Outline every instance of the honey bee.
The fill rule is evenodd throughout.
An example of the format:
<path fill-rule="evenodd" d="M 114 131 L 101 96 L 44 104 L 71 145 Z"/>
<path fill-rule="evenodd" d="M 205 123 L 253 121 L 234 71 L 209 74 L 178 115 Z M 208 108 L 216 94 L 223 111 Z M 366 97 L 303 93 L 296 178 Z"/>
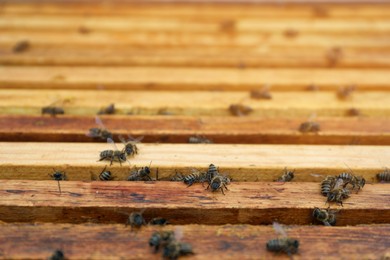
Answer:
<path fill-rule="evenodd" d="M 114 179 L 116 177 L 113 177 L 110 171 L 106 171 L 107 166 L 106 165 L 99 175 L 99 180 L 102 181 L 109 181 Z"/>
<path fill-rule="evenodd" d="M 119 136 L 119 138 L 124 145 L 125 146 L 123 150 L 126 154 L 128 156 L 133 156 L 136 154 L 138 154 L 138 148 L 136 145 L 136 143 L 139 143 L 143 138 L 144 137 L 140 137 L 135 139 L 130 136 L 128 136 L 128 140 L 126 140 L 121 136 Z"/>
<path fill-rule="evenodd" d="M 122 166 L 122 162 L 128 161 L 127 160 L 126 153 L 123 151 L 118 150 L 114 142 L 111 138 L 107 138 L 107 142 L 113 144 L 115 150 L 105 150 L 101 152 L 100 153 L 100 158 L 98 161 L 106 160 L 110 160 L 110 166 L 112 165 L 113 161 L 118 161 Z"/>
<path fill-rule="evenodd" d="M 357 86 L 351 85 L 350 86 L 342 87 L 339 88 L 337 92 L 337 97 L 341 100 L 345 100 L 351 97 L 353 92 L 355 91 L 356 87 Z"/>
<path fill-rule="evenodd" d="M 187 243 L 179 242 L 175 240 L 171 240 L 164 248 L 163 256 L 164 258 L 173 259 L 177 259 L 179 256 L 193 254 L 193 252 L 191 244 Z"/>
<path fill-rule="evenodd" d="M 390 170 L 386 168 L 383 172 L 381 172 L 376 175 L 378 180 L 378 181 L 383 182 L 390 182 Z"/>
<path fill-rule="evenodd" d="M 203 173 L 197 170 L 193 169 L 192 168 L 192 173 L 186 176 L 184 176 L 184 183 L 188 185 L 188 187 L 189 187 L 195 183 L 197 182 L 201 182 L 204 178 L 205 173 Z"/>
<path fill-rule="evenodd" d="M 110 104 L 110 105 L 104 108 L 101 108 L 98 113 L 98 115 L 102 115 L 105 114 L 107 115 L 116 113 L 115 112 L 115 106 L 114 104 Z"/>
<path fill-rule="evenodd" d="M 289 182 L 294 178 L 294 174 L 295 170 L 293 171 L 288 171 L 286 167 L 284 170 L 284 171 L 283 175 L 276 180 L 279 182 Z"/>
<path fill-rule="evenodd" d="M 333 188 L 336 182 L 336 178 L 332 176 L 328 176 L 322 181 L 321 186 L 321 193 L 322 195 L 327 197 L 330 192 Z"/>
<path fill-rule="evenodd" d="M 220 175 L 216 175 L 211 181 L 206 189 L 209 189 L 207 188 L 211 187 L 212 192 L 219 191 L 217 190 L 221 190 L 222 194 L 225 195 L 224 190 L 223 192 L 224 187 L 227 191 L 228 189 L 226 185 L 230 183 L 230 179 L 228 177 Z"/>
<path fill-rule="evenodd" d="M 180 173 L 176 172 L 174 176 L 171 177 L 170 181 L 180 181 L 178 182 L 184 181 L 184 177 L 186 176 L 184 176 Z"/>
<path fill-rule="evenodd" d="M 113 139 L 113 137 L 112 133 L 108 131 L 101 120 L 97 115 L 95 118 L 95 120 L 96 124 L 100 126 L 99 128 L 90 128 L 88 133 L 87 136 L 94 138 L 99 138 L 103 140 L 107 140 L 109 138 Z"/>
<path fill-rule="evenodd" d="M 273 252 L 282 253 L 282 252 L 287 254 L 290 256 L 293 254 L 297 253 L 299 246 L 299 242 L 297 239 L 291 238 L 288 237 L 284 230 L 278 223 L 274 222 L 273 226 L 276 232 L 282 235 L 282 237 L 281 238 L 269 240 L 266 245 L 267 250 Z"/>
<path fill-rule="evenodd" d="M 61 192 L 60 181 L 65 180 L 67 180 L 66 173 L 63 171 L 58 171 L 54 169 L 53 168 L 54 173 L 53 174 L 49 174 L 49 175 L 52 179 L 57 181 L 58 183 L 58 188 L 60 193 L 63 193 Z"/>
<path fill-rule="evenodd" d="M 214 164 L 210 164 L 207 171 L 204 176 L 203 181 L 202 179 L 202 183 L 207 182 L 210 184 L 212 179 L 219 174 L 219 170 L 218 169 Z"/>
<path fill-rule="evenodd" d="M 232 115 L 242 117 L 240 116 L 245 116 L 253 112 L 253 109 L 251 107 L 240 104 L 233 104 L 229 106 L 229 110 Z"/>
<path fill-rule="evenodd" d="M 356 186 L 358 191 L 362 188 L 363 188 L 365 184 L 365 179 L 361 176 L 356 176 L 346 172 L 342 172 L 337 178 L 342 179 L 343 181 L 348 183 L 352 185 L 352 187 L 353 191 L 355 188 Z"/>
<path fill-rule="evenodd" d="M 62 250 L 56 249 L 58 250 L 55 250 L 53 254 L 47 259 L 49 260 L 64 260 L 65 258 L 64 254 Z"/>
<path fill-rule="evenodd" d="M 207 137 L 197 135 L 195 136 L 193 136 L 189 137 L 188 143 L 198 144 L 199 143 L 214 143 L 211 140 L 206 138 Z"/>
<path fill-rule="evenodd" d="M 144 211 L 143 209 L 141 212 L 132 212 L 129 216 L 126 223 L 126 227 L 128 225 L 130 225 L 132 229 L 135 227 L 139 228 L 143 225 L 146 225 L 146 222 L 142 215 Z"/>
<path fill-rule="evenodd" d="M 54 117 L 55 116 L 60 114 L 64 114 L 64 109 L 60 107 L 52 106 L 46 106 L 48 107 L 43 107 L 41 110 L 41 114 L 44 115 L 44 114 L 48 114 Z"/>
<path fill-rule="evenodd" d="M 335 225 L 336 221 L 336 211 L 328 209 L 320 209 L 316 207 L 313 211 L 313 216 L 316 220 L 321 222 L 326 226 L 331 226 Z"/>
<path fill-rule="evenodd" d="M 26 51 L 30 48 L 30 42 L 26 40 L 24 40 L 17 42 L 13 47 L 12 51 L 14 52 L 12 53 L 20 53 Z"/>
<path fill-rule="evenodd" d="M 150 225 L 165 225 L 169 223 L 165 218 L 157 217 L 158 218 L 154 218 L 147 223 Z"/>
<path fill-rule="evenodd" d="M 135 168 L 136 169 L 132 170 L 128 178 L 127 177 L 127 181 L 152 181 L 152 179 L 150 176 L 151 170 L 150 172 L 150 167 L 151 163 L 150 162 L 149 166 L 146 166 L 139 169 Z"/>
<path fill-rule="evenodd" d="M 351 108 L 346 111 L 347 116 L 360 116 L 361 114 L 360 110 L 356 108 Z"/>
<path fill-rule="evenodd" d="M 155 252 L 157 252 L 159 250 L 160 246 L 164 246 L 168 244 L 171 241 L 175 239 L 173 231 L 155 231 L 149 240 L 149 246 L 154 247 Z"/>
<path fill-rule="evenodd" d="M 312 121 L 307 121 L 302 123 L 299 128 L 299 131 L 303 133 L 312 132 L 316 132 L 320 131 L 320 124 L 316 122 Z"/>
<path fill-rule="evenodd" d="M 339 62 L 343 55 L 343 50 L 339 47 L 334 47 L 327 51 L 326 56 L 329 66 L 334 66 Z"/>
<path fill-rule="evenodd" d="M 332 189 L 328 194 L 327 198 L 327 202 L 335 202 L 340 205 L 343 206 L 343 200 L 347 199 L 348 198 L 350 193 L 349 190 L 343 187 L 339 187 L 341 188 Z"/>
<path fill-rule="evenodd" d="M 270 87 L 271 86 L 267 85 L 260 90 L 252 90 L 250 93 L 250 97 L 253 99 L 272 99 L 272 96 L 269 91 Z"/>

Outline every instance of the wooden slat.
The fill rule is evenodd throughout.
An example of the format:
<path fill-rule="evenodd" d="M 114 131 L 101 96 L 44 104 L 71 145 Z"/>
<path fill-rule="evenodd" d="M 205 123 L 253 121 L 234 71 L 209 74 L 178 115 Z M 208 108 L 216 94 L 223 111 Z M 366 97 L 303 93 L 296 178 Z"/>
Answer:
<path fill-rule="evenodd" d="M 3 4 L 1 9 L 3 13 L 10 14 L 29 14 L 72 15 L 76 14 L 97 15 L 105 15 L 109 14 L 124 15 L 139 15 L 155 17 L 173 17 L 188 17 L 193 15 L 207 17 L 226 17 L 230 18 L 243 17 L 313 17 L 327 19 L 338 18 L 372 17 L 376 18 L 383 17 L 389 18 L 388 4 L 375 5 L 369 4 L 361 4 L 357 5 L 345 4 L 341 4 L 339 0 L 337 4 L 290 5 L 285 3 L 273 5 L 250 5 L 238 4 L 193 4 L 189 3 L 183 4 L 173 3 L 164 3 L 163 5 L 147 4 L 139 4 L 133 5 L 128 3 L 124 4 L 117 3 L 113 4 L 106 3 L 93 5 L 84 3 L 68 3 L 64 5 L 49 3 L 44 3 L 30 2 L 24 4 L 20 3 L 17 4 L 13 1 Z"/>
<path fill-rule="evenodd" d="M 300 124 L 306 121 L 306 118 L 267 118 L 206 117 L 199 118 L 174 116 L 130 116 L 117 116 L 113 117 L 102 117 L 105 125 L 114 135 L 121 135 L 144 136 L 143 142 L 178 143 L 187 143 L 190 136 L 203 135 L 210 139 L 215 143 L 282 144 L 341 144 L 350 145 L 354 144 L 365 145 L 390 145 L 390 128 L 389 119 L 360 117 L 356 118 L 319 118 L 315 120 L 321 125 L 321 131 L 317 134 L 303 134 L 298 131 Z M 5 116 L 0 116 L 0 141 L 20 141 L 65 142 L 86 142 L 99 141 L 86 136 L 88 129 L 96 126 L 94 117 L 84 117 L 64 116 L 58 117 L 36 116 Z"/>
<path fill-rule="evenodd" d="M 148 243 L 152 233 L 160 229 L 153 227 L 145 227 L 129 235 L 129 230 L 121 225 L 98 225 L 44 224 L 2 224 L 0 228 L 0 241 L 2 245 L 2 256 L 6 258 L 19 259 L 33 258 L 38 259 L 46 259 L 57 249 L 62 249 L 66 257 L 70 259 L 110 259 L 114 258 L 131 259 L 161 259 L 162 252 L 154 254 Z M 389 255 L 390 240 L 388 234 L 390 230 L 390 225 L 376 225 L 354 227 L 290 226 L 285 228 L 289 236 L 300 239 L 299 254 L 294 255 L 294 259 L 315 259 L 324 255 L 328 259 L 375 259 Z M 234 259 L 253 259 L 261 257 L 265 259 L 273 259 L 288 258 L 266 251 L 265 245 L 269 239 L 276 239 L 276 234 L 272 227 L 241 225 L 209 226 L 201 225 L 187 225 L 185 226 L 167 226 L 162 230 L 180 230 L 183 234 L 182 242 L 186 242 L 192 245 L 195 254 L 187 259 L 209 259 L 213 258 Z"/>
<path fill-rule="evenodd" d="M 13 52 L 13 43 L 8 46 L 0 46 L 0 64 L 7 65 L 32 66 L 41 65 L 46 66 L 50 65 L 61 66 L 162 66 L 166 67 L 173 66 L 202 67 L 237 67 L 241 68 L 260 67 L 269 68 L 273 67 L 282 68 L 296 68 L 300 67 L 319 68 L 389 68 L 390 64 L 390 50 L 378 50 L 367 48 L 343 48 L 342 57 L 336 61 L 327 59 L 330 48 L 300 48 L 298 51 L 296 47 L 276 48 L 270 48 L 259 50 L 237 49 L 227 48 L 221 49 L 217 48 L 157 48 L 133 48 L 112 46 L 100 47 L 95 47 L 39 46 L 34 45 L 22 54 Z"/>
<path fill-rule="evenodd" d="M 130 67 L 123 68 L 81 67 L 0 67 L 0 88 L 45 88 L 92 89 L 103 88 L 112 89 L 157 90 L 248 90 L 261 87 L 265 84 L 272 84 L 272 90 L 306 90 L 308 85 L 315 83 L 323 90 L 337 90 L 341 85 L 357 84 L 359 90 L 389 90 L 388 75 L 388 70 L 382 69 L 369 70 L 347 69 L 332 70 L 322 69 L 217 69 L 212 70 L 188 68 L 158 68 L 152 67 L 148 68 Z"/>
<path fill-rule="evenodd" d="M 182 183 L 162 182 L 97 182 L 85 182 L 61 181 L 62 194 L 58 192 L 57 181 L 0 180 L 0 194 L 2 198 L 0 202 L 0 211 L 3 222 L 32 222 L 79 223 L 89 222 L 98 223 L 126 223 L 127 213 L 145 208 L 144 216 L 148 219 L 157 216 L 165 217 L 173 224 L 270 224 L 275 220 L 287 224 L 308 224 L 312 222 L 312 210 L 316 207 L 325 207 L 326 198 L 321 195 L 319 183 L 269 183 L 265 182 L 251 183 L 232 183 L 224 195 L 219 192 L 213 193 L 207 190 L 199 184 L 188 187 Z M 366 184 L 363 190 L 357 194 L 353 194 L 344 202 L 337 220 L 337 225 L 349 225 L 381 223 L 388 223 L 390 216 L 389 190 L 390 184 Z"/>
<path fill-rule="evenodd" d="M 359 109 L 363 117 L 389 117 L 389 109 L 390 95 L 386 92 L 372 91 L 368 92 L 360 91 L 360 85 L 348 100 L 339 100 L 335 92 L 274 92 L 271 100 L 263 100 L 251 99 L 249 92 L 237 91 L 239 92 L 217 91 L 204 92 L 198 91 L 120 91 L 98 90 L 37 90 L 43 86 L 32 80 L 24 82 L 19 87 L 36 87 L 36 90 L 26 90 L 22 89 L 14 90 L 4 89 L 0 90 L 0 114 L 15 115 L 40 115 L 42 107 L 52 105 L 61 106 L 67 115 L 95 115 L 102 108 L 114 102 L 118 114 L 127 115 L 169 115 L 204 116 L 232 116 L 229 107 L 233 104 L 243 104 L 250 107 L 254 110 L 246 117 L 307 117 L 305 121 L 314 115 L 321 116 L 333 116 L 348 117 L 348 110 L 352 108 Z M 156 86 L 152 81 L 150 87 L 146 84 L 124 85 L 120 83 L 113 83 L 101 85 L 90 83 L 83 83 L 83 87 L 104 88 L 140 88 L 147 89 L 172 88 L 165 84 L 159 84 L 160 80 L 156 76 Z M 73 79 L 56 79 L 54 75 L 47 87 L 64 87 L 71 88 L 80 86 L 81 79 L 74 76 Z M 213 88 L 209 84 L 193 86 L 190 82 L 189 88 Z M 233 86 L 219 85 L 223 88 L 240 88 L 240 85 Z M 188 88 L 178 84 L 177 88 L 184 89 Z M 130 77 L 129 81 L 137 80 Z M 113 82 L 117 79 L 112 76 Z M 4 83 L 4 87 L 9 86 Z M 258 88 L 262 88 L 261 84 Z"/>
<path fill-rule="evenodd" d="M 168 179 L 175 174 L 176 170 L 185 174 L 190 173 L 192 167 L 204 171 L 211 162 L 220 167 L 221 171 L 227 174 L 235 181 L 274 181 L 282 174 L 284 166 L 296 170 L 294 181 L 320 181 L 329 174 L 338 174 L 349 170 L 348 166 L 356 175 L 361 175 L 369 182 L 377 182 L 376 174 L 384 170 L 390 158 L 390 146 L 334 146 L 318 145 L 314 146 L 306 145 L 266 145 L 178 144 L 139 144 L 139 154 L 133 158 L 129 158 L 131 166 L 143 167 L 148 165 L 152 162 L 152 177 L 155 177 L 156 167 L 159 171 L 159 179 Z M 69 180 L 91 180 L 91 173 L 99 174 L 105 166 L 110 164 L 106 161 L 98 162 L 100 152 L 107 149 L 113 149 L 112 144 L 100 143 L 45 143 L 19 143 L 1 142 L 0 147 L 0 179 L 19 179 L 42 180 L 50 179 L 47 174 L 52 173 L 53 168 L 65 170 Z M 117 180 L 126 180 L 129 174 L 129 166 L 125 162 L 122 167 L 117 162 L 110 167 Z M 120 150 L 123 144 L 118 143 Z"/>

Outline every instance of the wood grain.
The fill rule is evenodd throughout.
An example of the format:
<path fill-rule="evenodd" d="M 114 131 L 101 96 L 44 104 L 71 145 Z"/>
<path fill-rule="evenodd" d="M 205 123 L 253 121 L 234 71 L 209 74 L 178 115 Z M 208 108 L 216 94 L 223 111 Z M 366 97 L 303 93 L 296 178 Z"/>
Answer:
<path fill-rule="evenodd" d="M 320 195 L 320 183 L 290 183 L 262 182 L 254 183 L 232 182 L 225 194 L 218 192 L 212 193 L 199 184 L 188 187 L 182 183 L 164 182 L 87 182 L 61 181 L 62 194 L 58 192 L 57 181 L 1 180 L 0 197 L 0 213 L 4 222 L 43 222 L 66 223 L 125 223 L 128 216 L 132 211 L 145 209 L 144 216 L 147 220 L 157 216 L 166 218 L 173 224 L 264 224 L 270 224 L 276 220 L 281 223 L 302 225 L 312 223 L 312 210 L 316 207 L 325 207 L 326 198 Z M 340 208 L 337 220 L 337 225 L 349 225 L 383 223 L 388 223 L 390 216 L 389 190 L 390 184 L 366 184 L 363 190 L 344 201 L 343 207 L 332 204 L 332 208 Z"/>
<path fill-rule="evenodd" d="M 311 181 L 320 182 L 326 175 L 349 171 L 348 167 L 356 174 L 364 177 L 369 182 L 377 182 L 376 174 L 383 170 L 389 160 L 390 152 L 390 146 L 368 146 L 284 145 L 187 144 L 186 144 L 138 144 L 139 154 L 133 158 L 128 158 L 131 166 L 143 167 L 149 165 L 152 161 L 152 177 L 155 177 L 157 167 L 159 171 L 159 179 L 168 179 L 175 174 L 176 170 L 185 174 L 190 173 L 192 168 L 205 170 L 211 162 L 220 167 L 221 172 L 228 174 L 234 181 L 274 181 L 282 174 L 285 167 L 291 170 L 296 169 L 294 181 L 300 182 Z M 69 180 L 91 180 L 91 174 L 99 174 L 109 162 L 97 162 L 101 151 L 114 148 L 111 144 L 99 143 L 18 143 L 2 142 L 0 146 L 0 179 L 18 179 L 41 180 L 49 179 L 48 174 L 53 172 L 53 168 L 66 171 Z M 129 174 L 130 167 L 125 162 L 122 167 L 118 163 L 114 163 L 110 168 L 118 180 L 125 180 Z M 122 150 L 122 144 L 118 143 L 118 147 Z"/>
<path fill-rule="evenodd" d="M 102 225 L 42 224 L 2 224 L 0 228 L 0 239 L 3 258 L 21 259 L 32 258 L 46 259 L 57 249 L 62 249 L 67 258 L 72 259 L 161 259 L 161 252 L 155 255 L 149 247 L 148 242 L 151 234 L 160 228 L 146 227 L 132 233 L 121 225 Z M 328 259 L 351 258 L 375 259 L 379 257 L 389 255 L 390 240 L 387 235 L 390 231 L 389 225 L 374 225 L 370 226 L 348 227 L 298 226 L 285 226 L 289 236 L 300 239 L 299 254 L 294 255 L 294 259 L 311 259 L 324 256 Z M 276 238 L 275 231 L 268 226 L 232 225 L 216 226 L 194 225 L 168 226 L 162 230 L 181 230 L 184 234 L 182 241 L 191 243 L 195 254 L 184 259 L 208 259 L 212 258 L 235 259 L 256 259 L 260 258 L 269 259 L 287 259 L 287 256 L 277 255 L 266 251 L 265 245 L 268 240 Z"/>
<path fill-rule="evenodd" d="M 333 144 L 356 145 L 390 145 L 390 128 L 389 119 L 360 117 L 350 118 L 316 118 L 321 127 L 321 131 L 317 134 L 303 134 L 297 130 L 301 123 L 305 122 L 308 118 L 294 118 L 214 117 L 205 117 L 157 116 L 121 116 L 111 116 L 101 117 L 105 125 L 115 136 L 121 135 L 144 136 L 142 142 L 177 143 L 188 143 L 189 137 L 199 135 L 207 137 L 215 143 L 260 144 Z M 106 141 L 89 137 L 85 135 L 89 128 L 97 127 L 94 117 L 74 116 L 49 117 L 45 116 L 16 116 L 0 115 L 0 141 L 57 142 L 93 142 Z"/>

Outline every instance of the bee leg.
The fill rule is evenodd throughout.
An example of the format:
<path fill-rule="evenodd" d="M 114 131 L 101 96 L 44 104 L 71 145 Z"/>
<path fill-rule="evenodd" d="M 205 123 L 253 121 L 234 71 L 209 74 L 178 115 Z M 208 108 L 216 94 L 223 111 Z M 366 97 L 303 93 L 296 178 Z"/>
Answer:
<path fill-rule="evenodd" d="M 209 183 L 206 189 L 204 190 L 208 190 L 210 186 L 210 183 Z"/>
<path fill-rule="evenodd" d="M 229 190 L 225 184 L 223 184 L 223 187 L 227 190 Z"/>
<path fill-rule="evenodd" d="M 223 187 L 220 188 L 220 189 L 223 195 L 225 195 L 224 190 L 223 192 Z"/>
<path fill-rule="evenodd" d="M 326 226 L 331 226 L 329 222 L 327 221 L 323 221 L 323 224 Z"/>
<path fill-rule="evenodd" d="M 148 180 L 149 181 L 153 181 L 151 177 L 150 176 L 146 176 Z"/>
<path fill-rule="evenodd" d="M 158 176 L 159 169 L 157 167 L 156 172 L 156 179 L 158 182 L 159 177 Z"/>
<path fill-rule="evenodd" d="M 60 194 L 63 193 L 61 191 L 60 182 L 59 180 L 58 182 L 58 186 Z"/>

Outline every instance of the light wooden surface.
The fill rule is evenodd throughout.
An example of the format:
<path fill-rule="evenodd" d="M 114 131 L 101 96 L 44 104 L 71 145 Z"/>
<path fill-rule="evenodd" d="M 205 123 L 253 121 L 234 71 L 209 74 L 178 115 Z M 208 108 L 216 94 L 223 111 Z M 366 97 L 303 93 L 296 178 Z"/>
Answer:
<path fill-rule="evenodd" d="M 279 223 L 305 225 L 312 223 L 312 212 L 315 207 L 328 207 L 325 203 L 326 199 L 320 194 L 320 183 L 296 183 L 260 182 L 254 183 L 232 182 L 224 195 L 220 192 L 211 192 L 200 184 L 195 184 L 189 188 L 184 183 L 170 182 L 120 182 L 116 181 L 106 182 L 97 181 L 89 182 L 61 181 L 61 194 L 58 189 L 57 181 L 1 180 L 0 193 L 2 199 L 0 203 L 0 213 L 4 222 L 19 222 L 92 223 L 125 223 L 129 213 L 145 208 L 144 217 L 148 219 L 159 216 L 168 219 L 173 224 L 272 224 L 276 219 Z M 363 190 L 344 201 L 342 207 L 332 203 L 330 207 L 340 209 L 337 219 L 337 225 L 350 225 L 384 223 L 388 223 L 390 216 L 389 190 L 390 184 L 366 184 Z"/>
<path fill-rule="evenodd" d="M 151 234 L 160 228 L 146 227 L 132 233 L 122 225 L 90 225 L 52 224 L 2 224 L 0 228 L 0 241 L 2 245 L 2 256 L 6 258 L 36 258 L 45 259 L 57 249 L 62 249 L 66 257 L 73 259 L 111 259 L 115 258 L 130 259 L 161 259 L 161 251 L 155 255 L 148 244 Z M 324 256 L 328 259 L 352 258 L 375 259 L 389 255 L 390 239 L 387 235 L 390 231 L 389 225 L 375 225 L 371 226 L 347 227 L 298 226 L 285 226 L 289 236 L 300 239 L 299 254 L 294 255 L 294 259 L 316 259 Z M 232 225 L 216 226 L 194 225 L 186 225 L 184 226 L 166 226 L 164 230 L 177 230 L 183 232 L 182 242 L 186 242 L 191 244 L 195 253 L 190 259 L 208 259 L 212 258 L 235 259 L 288 259 L 288 256 L 276 255 L 267 251 L 265 245 L 268 240 L 276 238 L 276 232 L 269 226 Z"/>
<path fill-rule="evenodd" d="M 274 181 L 282 174 L 285 167 L 296 170 L 294 181 L 311 181 L 320 182 L 327 174 L 338 174 L 349 170 L 348 167 L 356 174 L 364 176 L 368 182 L 376 182 L 376 174 L 383 170 L 389 160 L 390 151 L 388 146 L 368 146 L 284 145 L 265 145 L 181 144 L 139 144 L 139 154 L 129 160 L 131 166 L 143 167 L 149 165 L 152 161 L 152 177 L 155 177 L 156 168 L 159 168 L 159 178 L 164 179 L 174 175 L 176 170 L 185 173 L 190 173 L 192 167 L 204 171 L 211 162 L 220 167 L 221 172 L 228 174 L 234 181 Z M 103 143 L 46 143 L 23 143 L 1 142 L 0 147 L 0 179 L 24 179 L 45 180 L 54 168 L 66 171 L 69 180 L 91 180 L 91 173 L 99 174 L 108 162 L 97 162 L 101 151 L 114 148 L 111 144 Z M 124 180 L 129 174 L 129 165 L 125 162 L 122 167 L 117 162 L 110 168 L 119 180 Z M 117 143 L 119 150 L 123 147 L 122 143 Z"/>
<path fill-rule="evenodd" d="M 197 135 L 205 136 L 215 143 L 270 144 L 331 144 L 354 145 L 390 145 L 390 128 L 389 119 L 383 118 L 368 118 L 363 116 L 344 118 L 315 118 L 321 127 L 321 131 L 314 134 L 300 133 L 298 129 L 301 123 L 305 122 L 308 118 L 279 118 L 243 117 L 194 117 L 172 116 L 126 116 L 116 115 L 114 116 L 100 116 L 105 125 L 114 135 L 114 140 L 119 141 L 115 136 L 121 135 L 144 136 L 142 142 L 175 143 L 188 143 L 189 137 Z M 0 141 L 71 142 L 106 142 L 100 139 L 96 140 L 85 135 L 89 128 L 97 127 L 94 116 L 60 116 L 54 117 L 26 115 L 16 116 L 0 115 Z"/>
<path fill-rule="evenodd" d="M 367 92 L 356 90 L 349 99 L 341 100 L 337 97 L 336 92 L 315 92 L 311 91 L 301 92 L 271 92 L 272 100 L 259 100 L 250 98 L 249 92 L 239 91 L 235 92 L 223 91 L 212 91 L 208 92 L 200 91 L 121 91 L 107 90 L 106 85 L 101 86 L 106 90 L 39 90 L 39 83 L 28 82 L 28 86 L 35 85 L 36 89 L 16 90 L 0 89 L 0 97 L 2 101 L 0 105 L 0 114 L 17 115 L 40 115 L 42 107 L 53 105 L 63 107 L 65 114 L 74 115 L 95 115 L 102 108 L 114 103 L 118 114 L 145 115 L 174 115 L 197 116 L 232 116 L 229 107 L 233 104 L 241 104 L 252 107 L 253 111 L 247 117 L 299 117 L 314 120 L 316 116 L 348 116 L 347 111 L 352 108 L 359 109 L 363 117 L 389 117 L 389 109 L 390 95 L 383 91 L 371 91 Z M 78 83 L 66 83 L 58 82 L 59 86 L 64 85 L 77 88 Z M 57 83 L 54 79 L 50 85 L 54 87 Z M 118 87 L 123 86 L 119 83 L 112 83 Z M 148 86 L 138 85 L 145 90 Z M 150 87 L 154 89 L 159 86 L 154 85 Z M 93 85 L 97 89 L 100 85 Z"/>
<path fill-rule="evenodd" d="M 122 68 L 98 67 L 0 67 L 0 88 L 44 88 L 95 89 L 102 85 L 108 89 L 168 90 L 248 90 L 270 84 L 273 90 L 302 90 L 312 83 L 317 84 L 324 90 L 336 90 L 342 85 L 357 84 L 359 90 L 389 90 L 388 71 L 384 69 L 367 70 L 349 69 L 337 70 L 315 69 L 311 70 L 305 69 L 248 69 L 244 70 L 238 69 L 215 69 L 211 70 L 188 68 L 165 68 L 151 67 L 147 68 L 131 67 Z"/>

